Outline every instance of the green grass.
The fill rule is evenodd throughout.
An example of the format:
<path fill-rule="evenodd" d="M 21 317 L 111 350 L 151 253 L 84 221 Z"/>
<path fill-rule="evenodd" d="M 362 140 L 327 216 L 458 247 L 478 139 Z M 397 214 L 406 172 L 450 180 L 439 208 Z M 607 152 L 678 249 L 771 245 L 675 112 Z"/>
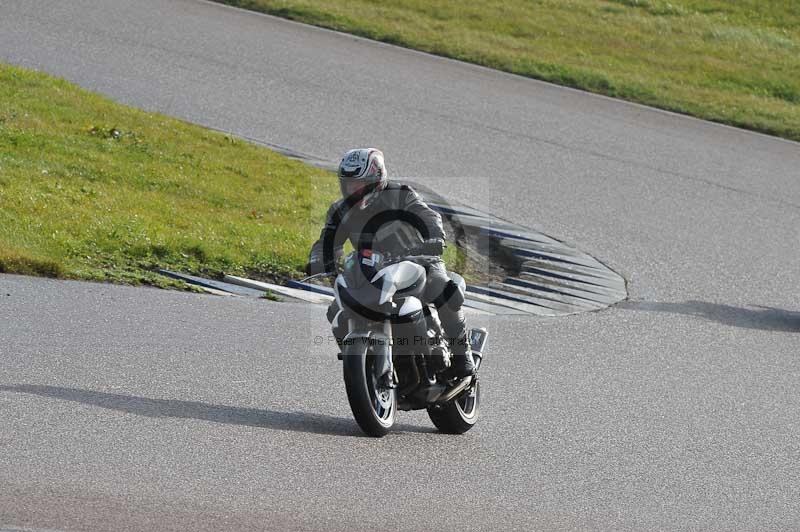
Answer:
<path fill-rule="evenodd" d="M 167 117 L 126 107 L 50 76 L 0 64 L 0 273 L 7 273 L 187 288 L 184 284 L 156 274 L 159 267 L 214 277 L 227 273 L 271 280 L 301 276 L 312 242 L 318 237 L 328 206 L 339 194 L 335 176 L 235 138 Z M 457 271 L 469 270 L 464 251 L 450 245 L 444 258 Z M 276 299 L 269 291 L 264 297 Z"/>
<path fill-rule="evenodd" d="M 217 0 L 239 6 L 532 77 L 793 139 L 800 140 L 800 2 L 793 0 L 514 0 L 475 2 L 443 0 Z"/>
<path fill-rule="evenodd" d="M 156 114 L 130 109 L 56 78 L 0 64 L 0 271 L 44 276 L 177 286 L 154 272 L 158 267 L 210 275 L 223 272 L 271 279 L 297 274 L 305 263 L 310 245 L 317 236 L 327 207 L 338 191 L 334 176 L 231 137 Z"/>

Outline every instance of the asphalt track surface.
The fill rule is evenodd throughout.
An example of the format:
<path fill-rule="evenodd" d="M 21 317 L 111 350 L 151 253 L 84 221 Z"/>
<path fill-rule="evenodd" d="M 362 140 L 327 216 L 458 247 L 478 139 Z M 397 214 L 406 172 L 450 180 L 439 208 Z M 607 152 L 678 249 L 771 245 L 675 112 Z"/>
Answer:
<path fill-rule="evenodd" d="M 0 1 L 0 59 L 67 78 L 120 101 L 333 160 L 348 147 L 365 144 L 383 147 L 391 172 L 415 178 L 460 201 L 550 234 L 597 256 L 628 279 L 631 300 L 609 309 L 565 318 L 487 317 L 472 320 L 491 329 L 491 352 L 483 369 L 483 417 L 477 429 L 462 437 L 437 435 L 423 413 L 403 414 L 398 432 L 380 441 L 361 437 L 350 416 L 333 348 L 312 341 L 327 331 L 321 307 L 0 275 L 0 528 L 88 530 L 159 529 L 380 529 L 417 530 L 644 529 L 793 530 L 800 528 L 800 178 L 800 145 L 213 4 L 186 0 Z"/>

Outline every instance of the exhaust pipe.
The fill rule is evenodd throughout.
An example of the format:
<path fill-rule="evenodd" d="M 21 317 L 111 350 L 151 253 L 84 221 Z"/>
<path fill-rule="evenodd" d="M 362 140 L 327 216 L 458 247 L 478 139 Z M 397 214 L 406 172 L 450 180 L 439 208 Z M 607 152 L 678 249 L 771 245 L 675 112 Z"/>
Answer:
<path fill-rule="evenodd" d="M 436 401 L 436 403 L 444 403 L 449 402 L 469 387 L 472 383 L 474 378 L 473 376 L 469 376 L 463 380 L 453 388 L 440 396 Z"/>
<path fill-rule="evenodd" d="M 486 343 L 488 338 L 488 331 L 484 328 L 471 328 L 469 337 L 473 358 L 476 368 L 480 366 L 482 360 L 485 352 Z"/>

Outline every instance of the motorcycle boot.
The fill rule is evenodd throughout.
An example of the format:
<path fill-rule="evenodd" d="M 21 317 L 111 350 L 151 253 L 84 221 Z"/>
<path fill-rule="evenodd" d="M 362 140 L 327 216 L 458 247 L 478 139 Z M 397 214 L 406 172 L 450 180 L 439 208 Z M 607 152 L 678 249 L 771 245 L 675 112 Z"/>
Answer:
<path fill-rule="evenodd" d="M 461 336 L 452 339 L 451 346 L 452 357 L 451 360 L 451 366 L 444 373 L 445 379 L 461 379 L 470 376 L 475 375 L 476 369 L 472 355 L 471 349 L 466 331 L 465 330 Z"/>

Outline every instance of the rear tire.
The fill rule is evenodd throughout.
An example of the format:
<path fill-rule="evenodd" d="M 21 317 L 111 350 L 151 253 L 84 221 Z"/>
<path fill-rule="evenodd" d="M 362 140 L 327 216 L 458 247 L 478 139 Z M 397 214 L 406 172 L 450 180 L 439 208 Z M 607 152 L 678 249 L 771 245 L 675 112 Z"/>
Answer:
<path fill-rule="evenodd" d="M 478 380 L 465 392 L 461 395 L 445 404 L 429 406 L 427 410 L 430 418 L 433 423 L 441 432 L 451 434 L 463 434 L 472 428 L 478 420 L 480 397 L 480 385 Z"/>
<path fill-rule="evenodd" d="M 351 409 L 359 426 L 368 436 L 381 437 L 387 434 L 395 422 L 397 410 L 397 401 L 395 389 L 381 389 L 377 387 L 377 378 L 374 374 L 373 368 L 375 358 L 368 354 L 368 350 L 357 348 L 358 352 L 344 353 L 342 358 L 345 385 Z"/>

